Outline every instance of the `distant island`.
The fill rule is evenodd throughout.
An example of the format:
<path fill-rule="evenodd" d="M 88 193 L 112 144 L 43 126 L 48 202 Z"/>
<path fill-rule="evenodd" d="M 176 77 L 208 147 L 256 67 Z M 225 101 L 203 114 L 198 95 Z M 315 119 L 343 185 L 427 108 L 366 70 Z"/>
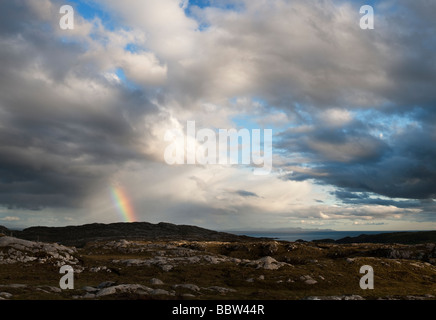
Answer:
<path fill-rule="evenodd" d="M 331 229 L 327 229 L 313 228 L 309 229 L 298 227 L 294 227 L 290 228 L 289 227 L 285 228 L 267 228 L 269 229 L 263 228 L 265 229 L 258 228 L 246 230 L 240 229 L 235 229 L 225 230 L 228 232 L 237 234 L 242 232 L 259 233 L 294 233 L 303 232 L 301 233 L 308 232 L 317 232 L 321 231 L 326 232 L 335 232 L 336 230 Z"/>
<path fill-rule="evenodd" d="M 375 234 L 371 235 L 363 234 L 359 236 L 355 237 L 347 237 L 334 242 L 342 244 L 349 243 L 386 243 L 413 244 L 432 243 L 436 242 L 436 231 L 411 231 L 409 232 L 396 232 Z"/>

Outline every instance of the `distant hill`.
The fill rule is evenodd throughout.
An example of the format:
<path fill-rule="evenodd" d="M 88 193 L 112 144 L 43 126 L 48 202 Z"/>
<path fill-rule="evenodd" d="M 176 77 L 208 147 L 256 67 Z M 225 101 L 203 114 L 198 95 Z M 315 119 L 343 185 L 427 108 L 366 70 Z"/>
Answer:
<path fill-rule="evenodd" d="M 254 240 L 255 238 L 247 236 L 241 236 L 225 232 L 219 232 L 195 226 L 185 225 L 177 225 L 163 222 L 156 224 L 144 222 L 136 222 L 132 223 L 119 223 L 103 224 L 97 223 L 78 226 L 54 227 L 33 227 L 27 228 L 21 231 L 13 230 L 13 236 L 19 238 L 29 240 L 47 242 L 56 242 L 65 245 L 80 247 L 91 241 L 119 239 L 142 240 L 172 240 L 176 241 L 180 240 L 197 241 L 229 241 L 234 242 Z M 436 231 L 417 231 L 415 232 L 398 232 L 375 234 L 371 235 L 363 234 L 356 237 L 346 237 L 338 240 L 326 239 L 313 241 L 313 242 L 336 243 L 340 244 L 359 243 L 383 243 L 416 244 L 433 242 L 436 243 Z M 3 226 L 0 226 L 0 233 L 10 236 L 11 230 Z"/>
<path fill-rule="evenodd" d="M 244 236 L 239 236 L 223 232 L 214 231 L 194 226 L 184 225 L 176 225 L 162 222 L 157 224 L 153 224 L 145 222 L 135 222 L 133 223 L 121 223 L 101 224 L 97 223 L 78 226 L 54 227 L 33 227 L 27 228 L 21 231 L 15 231 L 14 236 L 22 239 L 47 242 L 57 242 L 66 245 L 80 247 L 91 241 L 116 239 L 159 240 L 179 240 L 202 241 L 241 241 L 250 239 L 250 237 Z"/>
<path fill-rule="evenodd" d="M 425 243 L 436 242 L 436 231 L 417 231 L 415 232 L 397 232 L 377 234 L 371 235 L 363 234 L 356 237 L 347 237 L 334 241 L 339 244 L 358 243 L 388 243 L 411 244 L 416 244 Z"/>
<path fill-rule="evenodd" d="M 10 233 L 9 229 L 5 227 L 0 225 L 0 233 L 2 233 L 6 235 L 10 235 Z"/>

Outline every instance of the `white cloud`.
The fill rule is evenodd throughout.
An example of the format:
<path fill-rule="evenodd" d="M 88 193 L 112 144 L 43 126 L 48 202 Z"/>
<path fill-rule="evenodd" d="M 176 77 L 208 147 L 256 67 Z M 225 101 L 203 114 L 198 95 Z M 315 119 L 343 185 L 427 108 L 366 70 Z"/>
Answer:
<path fill-rule="evenodd" d="M 325 214 L 322 212 L 319 213 L 321 219 L 329 219 L 330 217 L 326 214 Z"/>
<path fill-rule="evenodd" d="M 348 125 L 353 119 L 353 118 L 350 111 L 345 109 L 344 109 L 332 108 L 334 109 L 329 109 L 322 112 L 318 115 L 319 119 L 319 121 L 328 127 L 340 127 Z"/>
<path fill-rule="evenodd" d="M 145 86 L 150 85 L 163 85 L 167 78 L 167 66 L 161 65 L 154 54 L 144 52 L 137 54 L 123 53 L 123 55 L 118 58 L 120 67 L 122 67 L 127 77 L 137 83 Z"/>
<path fill-rule="evenodd" d="M 122 18 L 125 24 L 144 30 L 147 38 L 147 45 L 160 57 L 167 59 L 174 59 L 178 61 L 195 55 L 194 40 L 195 42 L 195 31 L 197 27 L 197 22 L 185 16 L 183 5 L 181 7 L 179 0 L 142 1 L 132 0 L 128 0 L 121 2 L 113 0 L 106 1 L 101 1 L 102 6 L 110 10 L 115 14 Z"/>
<path fill-rule="evenodd" d="M 0 219 L 0 220 L 5 221 L 9 221 L 7 222 L 14 221 L 18 221 L 22 220 L 18 217 L 14 216 L 6 216 L 1 218 Z"/>

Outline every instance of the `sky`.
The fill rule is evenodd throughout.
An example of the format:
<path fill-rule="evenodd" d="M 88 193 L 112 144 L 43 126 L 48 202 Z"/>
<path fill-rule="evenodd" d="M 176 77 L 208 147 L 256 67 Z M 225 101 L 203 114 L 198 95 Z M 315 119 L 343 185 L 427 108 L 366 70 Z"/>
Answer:
<path fill-rule="evenodd" d="M 140 221 L 196 225 L 217 230 L 285 228 L 352 230 L 433 230 L 436 226 L 436 25 L 436 2 L 425 0 L 342 1 L 264 0 L 124 0 L 15 0 L 0 2 L 0 225 L 19 228 L 38 225 L 55 226 Z M 265 175 L 255 175 L 256 164 L 168 164 L 163 157 L 171 141 L 164 140 L 168 131 L 186 132 L 187 122 L 194 120 L 197 128 L 224 129 L 272 130 L 272 171 Z M 374 6 L 374 29 L 360 29 L 360 8 L 363 4 Z M 59 10 L 64 4 L 74 8 L 74 28 L 64 30 L 59 23 L 64 16 Z"/>

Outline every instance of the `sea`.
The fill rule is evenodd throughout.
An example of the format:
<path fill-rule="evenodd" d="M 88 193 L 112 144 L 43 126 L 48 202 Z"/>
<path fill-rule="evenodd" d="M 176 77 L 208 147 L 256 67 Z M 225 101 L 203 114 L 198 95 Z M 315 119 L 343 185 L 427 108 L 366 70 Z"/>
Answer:
<path fill-rule="evenodd" d="M 262 238 L 263 237 L 276 239 L 277 240 L 290 241 L 292 242 L 298 240 L 310 241 L 314 240 L 327 239 L 338 240 L 347 237 L 355 237 L 364 234 L 370 235 L 395 232 L 396 231 L 334 231 L 330 230 L 310 231 L 296 230 L 298 231 L 280 232 L 267 232 L 245 231 L 237 231 L 229 232 L 238 235 L 243 235 Z"/>

